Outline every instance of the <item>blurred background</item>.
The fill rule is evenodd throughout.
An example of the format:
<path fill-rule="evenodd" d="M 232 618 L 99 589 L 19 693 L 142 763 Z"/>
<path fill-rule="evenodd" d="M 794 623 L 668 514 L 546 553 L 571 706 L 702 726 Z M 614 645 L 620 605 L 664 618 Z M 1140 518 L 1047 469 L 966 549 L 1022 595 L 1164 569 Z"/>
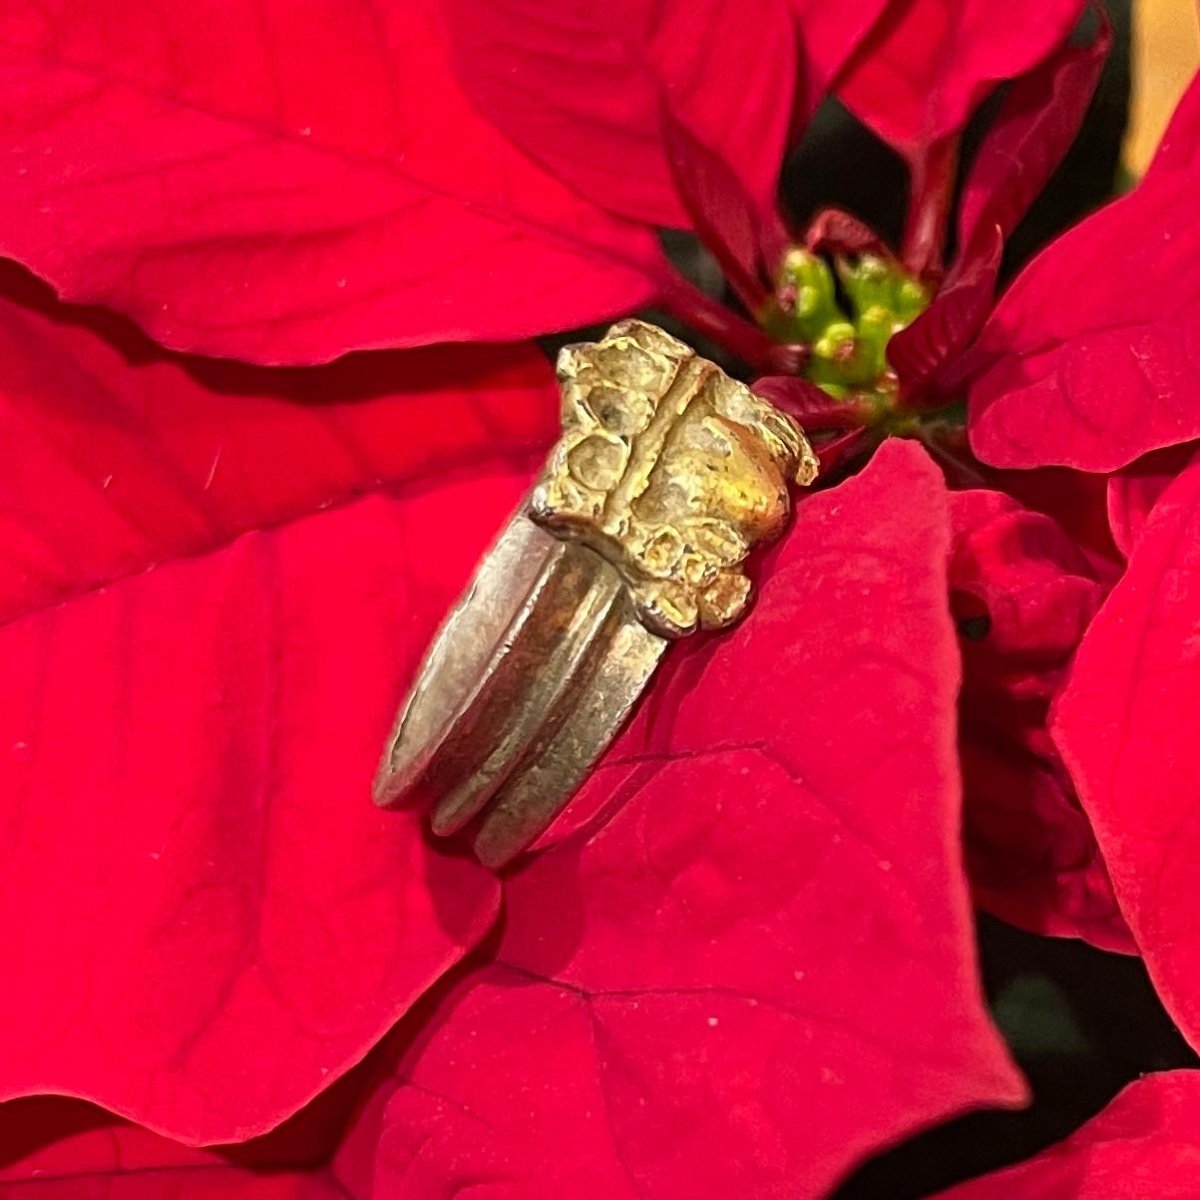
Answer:
<path fill-rule="evenodd" d="M 1200 63 L 1200 38 L 1195 0 L 1134 0 L 1131 15 L 1131 89 L 1128 126 L 1123 153 L 1123 164 L 1133 178 L 1145 169 L 1177 101 Z"/>

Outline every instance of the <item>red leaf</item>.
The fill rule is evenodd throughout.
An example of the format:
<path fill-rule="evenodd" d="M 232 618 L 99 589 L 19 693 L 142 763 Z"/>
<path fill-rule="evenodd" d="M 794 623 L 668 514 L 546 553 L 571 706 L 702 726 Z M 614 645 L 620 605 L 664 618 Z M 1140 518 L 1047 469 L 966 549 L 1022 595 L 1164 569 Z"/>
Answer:
<path fill-rule="evenodd" d="M 1158 499 L 1177 475 L 1186 467 L 1194 452 L 1194 446 L 1185 444 L 1166 448 L 1147 455 L 1107 478 L 1107 511 L 1113 539 L 1126 559 L 1131 554 L 1140 534 Z"/>
<path fill-rule="evenodd" d="M 909 398 L 933 404 L 942 403 L 956 392 L 959 385 L 960 355 L 982 328 L 991 310 L 1003 252 L 1003 236 L 998 226 L 980 226 L 972 245 L 965 249 L 965 267 L 946 282 L 927 309 L 888 341 L 887 356 Z"/>
<path fill-rule="evenodd" d="M 1200 940 L 1195 923 L 1196 887 L 1195 863 L 1200 847 L 1195 798 L 1200 791 L 1200 760 L 1194 730 L 1200 684 L 1200 647 L 1194 630 L 1200 605 L 1200 463 L 1194 462 L 1162 495 L 1137 539 L 1126 571 L 1085 635 L 1068 685 L 1058 704 L 1052 731 L 1077 786 L 1112 875 L 1117 897 L 1164 1004 L 1193 1045 L 1200 1045 Z"/>
<path fill-rule="evenodd" d="M 664 102 L 660 111 L 663 145 L 677 190 L 696 232 L 720 264 L 727 281 L 751 313 L 759 312 L 769 296 L 766 281 L 771 281 L 788 242 L 772 200 L 759 205 L 745 189 L 728 164 L 697 140 Z"/>
<path fill-rule="evenodd" d="M 8 985 L 0 991 L 0 1097 L 45 1090 L 85 1096 L 186 1142 L 242 1139 L 278 1123 L 357 1061 L 421 992 L 488 928 L 497 898 L 493 880 L 473 864 L 427 847 L 415 816 L 380 812 L 369 800 L 370 779 L 405 673 L 414 669 L 433 628 L 526 479 L 529 448 L 547 441 L 557 404 L 547 367 L 532 350 L 462 349 L 363 357 L 313 372 L 277 372 L 171 360 L 134 338 L 121 351 L 57 310 L 39 311 L 0 299 L 0 656 L 6 681 L 0 701 L 0 944 Z"/>
<path fill-rule="evenodd" d="M 76 1100 L 40 1097 L 8 1103 L 0 1111 L 0 1140 L 5 1149 L 0 1164 L 0 1200 L 163 1200 L 196 1200 L 229 1196 L 240 1200 L 345 1200 L 329 1169 L 310 1166 L 320 1148 L 309 1145 L 291 1160 L 274 1145 L 278 1136 L 218 1151 L 183 1146 Z"/>
<path fill-rule="evenodd" d="M 1054 467 L 1031 470 L 1012 470 L 982 469 L 989 485 L 1013 497 L 1027 507 L 1049 515 L 1064 530 L 1079 552 L 1086 556 L 1092 574 L 1109 588 L 1120 575 L 1124 567 L 1121 553 L 1113 539 L 1108 516 L 1108 480 L 1104 477 Z"/>
<path fill-rule="evenodd" d="M 766 572 L 757 609 L 736 632 L 681 651 L 627 732 L 549 840 L 554 843 L 507 883 L 504 931 L 493 962 L 451 990 L 395 1068 L 398 1085 L 385 1119 L 375 1182 L 383 1194 L 446 1198 L 471 1185 L 500 1200 L 737 1197 L 822 1194 L 860 1158 L 916 1129 L 980 1104 L 1017 1105 L 1025 1091 L 983 1009 L 975 971 L 970 912 L 959 859 L 954 709 L 959 664 L 945 606 L 947 531 L 941 477 L 914 443 L 885 444 L 862 476 L 804 501 L 792 532 Z"/>
<path fill-rule="evenodd" d="M 0 1200 L 161 1200 L 165 1197 L 236 1197 L 250 1200 L 373 1200 L 375 1194 L 370 1182 L 377 1142 L 377 1121 L 373 1122 L 371 1082 L 379 1076 L 377 1053 L 274 1131 L 246 1143 L 206 1148 L 189 1147 L 125 1121 L 84 1101 L 41 1095 L 0 1105 Z"/>
<path fill-rule="evenodd" d="M 715 154 L 761 207 L 772 205 L 790 116 L 796 76 L 796 34 L 788 0 L 702 0 L 701 4 L 672 0 L 652 6 L 635 0 L 569 0 L 551 5 L 530 0 L 446 0 L 458 77 L 477 108 L 526 152 L 589 199 L 627 217 L 660 225 L 691 225 L 692 216 L 675 189 L 658 116 L 663 97 L 690 133 Z"/>
<path fill-rule="evenodd" d="M 833 430 L 845 430 L 867 425 L 871 413 L 862 410 L 851 400 L 835 398 L 810 381 L 799 375 L 762 376 L 753 382 L 752 390 L 792 417 L 809 433 Z"/>
<path fill-rule="evenodd" d="M 890 264 L 895 264 L 895 259 L 891 249 L 879 234 L 858 218 L 838 208 L 828 208 L 820 210 L 809 224 L 804 237 L 805 246 L 813 252 L 853 257 L 865 254 L 871 254 L 880 257 Z"/>
<path fill-rule="evenodd" d="M 265 1142 L 219 1152 L 186 1147 L 76 1101 L 41 1097 L 7 1104 L 0 1112 L 0 1133 L 5 1151 L 0 1166 L 0 1200 L 162 1200 L 166 1197 L 209 1200 L 347 1200 L 330 1168 L 309 1165 L 302 1156 L 290 1164 L 274 1160 Z"/>
<path fill-rule="evenodd" d="M 1098 35 L 1086 47 L 1064 46 L 1012 84 L 965 181 L 959 221 L 959 254 L 943 286 L 928 309 L 888 344 L 889 359 L 910 395 L 936 403 L 958 396 L 970 364 L 958 361 L 984 325 L 992 309 L 1004 243 L 1065 154 L 1082 121 L 1111 42 L 1111 27 L 1104 16 Z"/>
<path fill-rule="evenodd" d="M 658 271 L 661 258 L 652 232 L 612 217 L 536 167 L 475 113 L 451 73 L 434 0 L 389 0 L 349 8 L 336 0 L 281 0 L 255 17 L 218 1 L 69 0 L 50 9 L 9 5 L 0 15 L 0 154 L 9 165 L 0 199 L 0 249 L 46 277 L 69 299 L 101 302 L 130 314 L 159 340 L 173 347 L 269 362 L 321 362 L 351 349 L 467 339 L 508 339 L 581 324 L 643 303 L 654 292 L 643 271 Z"/>
<path fill-rule="evenodd" d="M 1011 1200 L 1122 1200 L 1149 1196 L 1157 1200 L 1193 1200 L 1196 1194 L 1196 1147 L 1200 1137 L 1200 1071 L 1179 1070 L 1148 1075 L 1128 1085 L 1105 1110 L 1064 1141 L 1028 1161 L 941 1193 L 937 1200 Z"/>
<path fill-rule="evenodd" d="M 968 868 L 980 906 L 1015 925 L 1043 934 L 1081 937 L 1105 949 L 1133 950 L 1093 834 L 1047 730 L 1049 704 L 1061 685 L 1076 646 L 1105 593 L 1088 560 L 1052 518 L 1026 509 L 1000 492 L 977 490 L 951 494 L 955 541 L 950 570 L 952 610 L 960 625 L 964 661 L 960 740 L 965 793 L 965 834 Z"/>
<path fill-rule="evenodd" d="M 1111 471 L 1154 449 L 1195 439 L 1200 433 L 1200 409 L 1194 384 L 1200 353 L 1197 331 L 1200 326 L 1200 247 L 1192 200 L 1200 183 L 1200 84 L 1194 82 L 1178 109 L 1157 156 L 1138 188 L 1068 232 L 1032 261 L 1005 295 L 980 337 L 979 346 L 986 365 L 969 392 L 972 444 L 981 458 L 1000 466 L 1060 464 L 1090 471 Z"/>
<path fill-rule="evenodd" d="M 852 5 L 834 5 L 825 0 L 790 0 L 799 18 L 802 47 L 802 89 L 800 113 L 802 119 L 807 120 L 859 46 L 893 0 L 863 0 Z"/>
<path fill-rule="evenodd" d="M 1081 13 L 1084 0 L 900 0 L 892 5 L 858 49 L 839 84 L 839 96 L 861 119 L 910 160 L 941 139 L 960 132 L 979 103 L 996 84 L 1026 72 L 1065 40 Z"/>
<path fill-rule="evenodd" d="M 1102 8 L 1097 6 L 1099 28 L 1094 38 L 1083 47 L 1066 43 L 1015 81 L 1007 92 L 966 178 L 960 203 L 959 244 L 969 250 L 974 233 L 982 226 L 998 226 L 1007 239 L 1054 172 L 1076 136 L 1092 98 L 1112 41 L 1111 24 Z"/>

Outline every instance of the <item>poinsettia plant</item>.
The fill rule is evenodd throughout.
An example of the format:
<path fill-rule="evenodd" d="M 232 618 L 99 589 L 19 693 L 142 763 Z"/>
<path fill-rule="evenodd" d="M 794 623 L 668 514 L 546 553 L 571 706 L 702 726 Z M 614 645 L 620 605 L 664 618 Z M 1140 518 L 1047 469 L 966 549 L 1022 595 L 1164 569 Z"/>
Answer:
<path fill-rule="evenodd" d="M 1200 936 L 1192 916 L 1200 851 L 1200 761 L 1191 727 L 1200 679 L 1199 248 L 1191 215 L 1200 178 L 1200 81 L 1188 90 L 1145 178 L 1019 265 L 1004 248 L 1079 133 L 1114 38 L 1108 13 L 1084 0 L 738 0 L 376 0 L 372 3 L 60 0 L 0 9 L 0 413 L 3 451 L 0 577 L 0 1198 L 242 1197 L 251 1200 L 810 1198 L 832 1195 L 865 1161 L 954 1116 L 1029 1104 L 1026 1045 L 980 977 L 976 908 L 1059 954 L 1089 942 L 1096 962 L 1139 957 L 1178 1031 L 1200 1050 Z M 558 396 L 543 339 L 649 309 L 803 424 L 823 464 L 820 480 L 760 568 L 753 614 L 729 633 L 679 644 L 619 738 L 535 849 L 498 875 L 427 830 L 421 812 L 374 808 L 369 783 L 394 710 L 437 627 L 558 435 Z M 953 1188 L 950 1197 L 1197 1195 L 1200 1077 L 1183 1045 L 1131 1068 L 1162 1067 L 1045 1155 Z M 894 241 L 834 199 L 798 220 L 779 181 L 785 158 L 839 104 L 904 162 Z M 994 1153 L 935 1178 L 957 1183 L 1000 1161 Z M 926 1195 L 885 1169 L 881 1195 Z M 1055 1025 L 1049 1051 L 1070 1054 L 1071 1023 Z M 684 230 L 688 255 L 665 251 L 662 230 Z"/>

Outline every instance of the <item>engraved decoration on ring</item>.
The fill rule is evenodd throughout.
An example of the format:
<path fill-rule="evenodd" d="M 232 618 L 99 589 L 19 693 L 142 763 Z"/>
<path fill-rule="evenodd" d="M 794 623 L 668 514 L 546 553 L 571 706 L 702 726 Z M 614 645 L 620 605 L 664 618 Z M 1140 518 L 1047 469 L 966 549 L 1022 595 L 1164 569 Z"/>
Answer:
<path fill-rule="evenodd" d="M 788 481 L 809 484 L 816 475 L 817 459 L 796 423 L 659 328 L 630 319 L 614 325 L 600 342 L 567 346 L 560 352 L 557 368 L 563 399 L 563 434 L 530 498 L 530 517 L 558 535 L 587 544 L 613 564 L 628 587 L 640 619 L 652 631 L 672 639 L 700 629 L 720 629 L 737 619 L 747 606 L 751 586 L 741 566 L 751 547 L 781 534 L 790 510 Z"/>

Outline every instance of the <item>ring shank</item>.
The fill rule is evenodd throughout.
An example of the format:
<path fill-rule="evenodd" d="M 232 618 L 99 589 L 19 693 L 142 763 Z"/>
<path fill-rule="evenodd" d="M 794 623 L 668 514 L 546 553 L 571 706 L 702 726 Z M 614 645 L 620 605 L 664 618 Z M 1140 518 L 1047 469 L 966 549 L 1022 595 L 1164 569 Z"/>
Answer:
<path fill-rule="evenodd" d="M 669 642 L 644 628 L 614 567 L 588 547 L 558 539 L 528 518 L 522 510 L 509 521 L 431 647 L 387 748 L 375 785 L 376 802 L 423 801 L 432 804 L 434 832 L 448 835 L 470 826 L 478 859 L 491 867 L 503 866 L 547 829 L 620 729 L 649 680 Z"/>

